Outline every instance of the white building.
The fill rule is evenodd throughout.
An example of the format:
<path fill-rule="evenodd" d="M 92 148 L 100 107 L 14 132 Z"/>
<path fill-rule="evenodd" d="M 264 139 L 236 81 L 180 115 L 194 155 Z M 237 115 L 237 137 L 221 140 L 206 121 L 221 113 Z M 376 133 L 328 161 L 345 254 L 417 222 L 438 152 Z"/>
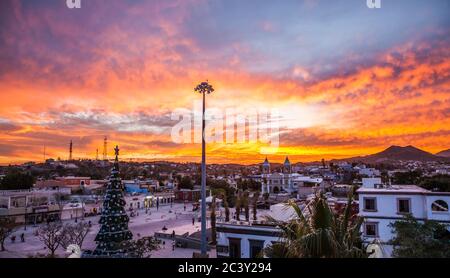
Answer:
<path fill-rule="evenodd" d="M 272 173 L 270 168 L 270 164 L 267 158 L 265 160 L 262 165 L 262 173 L 260 176 L 260 180 L 262 185 L 261 190 L 262 194 L 267 193 L 279 193 L 283 191 L 290 193 L 295 190 L 291 180 L 292 170 L 291 165 L 287 156 L 286 158 L 281 173 Z"/>
<path fill-rule="evenodd" d="M 69 220 L 74 219 L 83 218 L 85 213 L 84 204 L 81 202 L 71 202 L 69 203 L 64 205 L 62 209 L 61 215 L 61 219 L 64 220 Z"/>
<path fill-rule="evenodd" d="M 365 188 L 384 188 L 384 186 L 381 180 L 381 178 L 363 178 L 362 181 L 362 187 Z"/>
<path fill-rule="evenodd" d="M 261 175 L 257 175 L 253 177 L 256 181 L 261 182 L 261 193 L 271 193 L 276 194 L 284 192 L 289 194 L 294 193 L 300 193 L 302 190 L 301 195 L 307 195 L 313 192 L 312 188 L 315 187 L 322 186 L 323 178 L 314 178 L 306 176 L 301 175 L 297 173 L 293 173 L 292 170 L 291 164 L 288 157 L 285 158 L 281 172 L 271 172 L 270 164 L 267 158 L 265 160 L 262 165 L 262 171 Z M 306 188 L 306 192 L 303 192 L 302 188 Z"/>
<path fill-rule="evenodd" d="M 278 241 L 281 236 L 281 232 L 277 227 L 266 225 L 241 225 L 237 223 L 217 223 L 216 228 L 218 233 L 217 250 L 217 257 L 220 258 L 228 257 L 233 258 L 255 258 L 259 256 L 262 250 L 270 245 L 274 242 Z"/>
<path fill-rule="evenodd" d="M 381 181 L 379 182 L 374 179 L 363 179 L 363 186 L 357 190 L 359 197 L 359 215 L 364 218 L 364 223 L 362 228 L 363 236 L 363 240 L 368 243 L 378 239 L 382 243 L 385 250 L 389 256 L 392 252 L 392 246 L 387 243 L 393 238 L 392 228 L 388 225 L 394 222 L 403 219 L 406 214 L 410 214 L 415 218 L 419 220 L 435 220 L 445 224 L 450 224 L 450 215 L 449 211 L 450 197 L 450 193 L 444 192 L 433 192 L 414 185 L 399 185 L 381 186 Z"/>
<path fill-rule="evenodd" d="M 0 217 L 11 217 L 17 223 L 39 223 L 44 222 L 47 220 L 55 220 L 60 218 L 60 209 L 59 202 L 56 196 L 61 194 L 68 195 L 70 194 L 70 189 L 66 190 L 59 189 L 61 190 L 12 190 L 0 191 Z"/>
<path fill-rule="evenodd" d="M 234 221 L 228 222 L 219 222 L 216 224 L 217 236 L 217 257 L 244 258 L 255 258 L 261 255 L 261 251 L 275 242 L 279 241 L 282 235 L 282 231 L 278 228 L 262 220 L 248 222 L 244 221 Z M 263 214 L 262 219 L 266 216 L 270 216 L 279 221 L 287 221 L 296 216 L 295 211 L 290 207 L 286 207 L 285 204 L 278 204 L 271 206 L 270 210 Z"/>
<path fill-rule="evenodd" d="M 380 175 L 380 171 L 374 168 L 363 168 L 359 169 L 359 175 L 370 177 L 379 177 Z"/>

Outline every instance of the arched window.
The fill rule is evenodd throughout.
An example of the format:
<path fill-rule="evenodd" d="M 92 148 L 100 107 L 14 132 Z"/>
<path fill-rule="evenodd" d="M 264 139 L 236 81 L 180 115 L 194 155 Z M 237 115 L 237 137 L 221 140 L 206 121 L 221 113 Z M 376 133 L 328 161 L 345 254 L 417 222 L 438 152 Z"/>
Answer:
<path fill-rule="evenodd" d="M 446 202 L 442 200 L 437 200 L 433 202 L 431 206 L 432 210 L 432 211 L 441 212 L 448 212 L 448 206 L 447 202 Z"/>

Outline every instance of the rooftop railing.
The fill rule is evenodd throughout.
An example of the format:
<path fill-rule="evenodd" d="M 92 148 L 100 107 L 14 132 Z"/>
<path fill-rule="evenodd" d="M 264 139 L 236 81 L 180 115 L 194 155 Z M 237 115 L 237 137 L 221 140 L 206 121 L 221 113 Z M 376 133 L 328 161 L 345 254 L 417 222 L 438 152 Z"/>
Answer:
<path fill-rule="evenodd" d="M 24 195 L 31 193 L 44 193 L 51 194 L 62 193 L 66 193 L 70 194 L 70 189 L 27 189 L 25 190 L 0 190 L 0 196 L 19 195 L 21 194 Z"/>

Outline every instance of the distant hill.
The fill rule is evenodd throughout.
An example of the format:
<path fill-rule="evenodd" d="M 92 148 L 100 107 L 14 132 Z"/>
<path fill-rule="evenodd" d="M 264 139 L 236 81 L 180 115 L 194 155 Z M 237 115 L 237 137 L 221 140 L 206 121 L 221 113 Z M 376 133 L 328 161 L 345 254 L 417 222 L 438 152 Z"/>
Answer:
<path fill-rule="evenodd" d="M 435 154 L 437 156 L 441 157 L 445 157 L 450 158 L 450 149 L 449 149 L 442 151 Z"/>
<path fill-rule="evenodd" d="M 405 161 L 410 160 L 426 162 L 429 161 L 441 161 L 446 159 L 440 156 L 435 155 L 412 146 L 400 147 L 402 146 L 392 146 L 381 152 L 366 156 L 355 157 L 346 159 L 342 159 L 339 161 L 347 161 L 369 163 L 394 162 L 395 161 Z"/>

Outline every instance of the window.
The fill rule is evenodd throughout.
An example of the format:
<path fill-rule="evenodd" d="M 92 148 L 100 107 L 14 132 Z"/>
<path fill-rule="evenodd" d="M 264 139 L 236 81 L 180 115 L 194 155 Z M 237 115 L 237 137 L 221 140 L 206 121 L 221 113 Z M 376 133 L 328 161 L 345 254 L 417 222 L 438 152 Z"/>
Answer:
<path fill-rule="evenodd" d="M 249 240 L 250 248 L 250 258 L 257 258 L 261 253 L 264 247 L 264 241 L 256 240 Z"/>
<path fill-rule="evenodd" d="M 398 213 L 402 214 L 406 213 L 410 213 L 411 212 L 410 203 L 411 202 L 410 199 L 398 199 L 397 202 Z"/>
<path fill-rule="evenodd" d="M 241 239 L 237 238 L 228 238 L 229 240 L 229 254 L 230 258 L 241 258 Z"/>
<path fill-rule="evenodd" d="M 363 201 L 364 207 L 364 211 L 377 211 L 376 202 L 376 198 L 364 198 Z"/>
<path fill-rule="evenodd" d="M 377 237 L 378 235 L 378 223 L 368 222 L 369 223 L 365 223 L 364 228 L 364 232 L 365 236 L 370 237 Z"/>
<path fill-rule="evenodd" d="M 433 212 L 448 212 L 448 205 L 445 201 L 441 200 L 437 200 L 433 202 L 431 206 Z"/>

